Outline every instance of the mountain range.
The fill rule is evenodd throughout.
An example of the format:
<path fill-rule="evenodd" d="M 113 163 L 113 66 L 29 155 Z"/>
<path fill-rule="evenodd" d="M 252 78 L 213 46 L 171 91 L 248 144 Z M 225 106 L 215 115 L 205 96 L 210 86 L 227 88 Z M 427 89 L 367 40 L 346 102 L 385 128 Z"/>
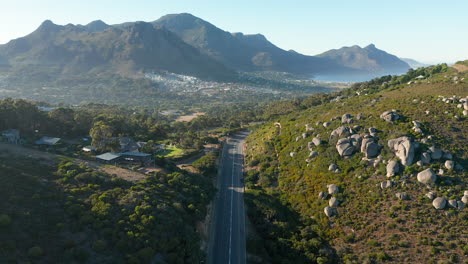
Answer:
<path fill-rule="evenodd" d="M 48 20 L 43 22 L 38 29 L 26 36 L 11 41 L 4 45 L 0 45 L 0 68 L 10 71 L 27 68 L 53 68 L 61 75 L 74 74 L 90 72 L 94 73 L 109 72 L 132 76 L 147 72 L 165 71 L 208 79 L 223 80 L 235 80 L 237 72 L 250 72 L 265 71 L 286 72 L 308 77 L 319 76 L 376 76 L 388 74 L 396 74 L 406 72 L 410 67 L 407 63 L 395 56 L 378 49 L 372 44 L 364 48 L 353 46 L 325 52 L 316 56 L 310 56 L 281 49 L 270 42 L 262 34 L 248 35 L 241 33 L 231 33 L 223 30 L 206 21 L 189 14 L 184 13 L 164 16 L 154 22 L 131 22 L 115 25 L 108 25 L 99 19 L 86 25 L 76 25 L 70 24 L 63 26 L 57 25 Z"/>

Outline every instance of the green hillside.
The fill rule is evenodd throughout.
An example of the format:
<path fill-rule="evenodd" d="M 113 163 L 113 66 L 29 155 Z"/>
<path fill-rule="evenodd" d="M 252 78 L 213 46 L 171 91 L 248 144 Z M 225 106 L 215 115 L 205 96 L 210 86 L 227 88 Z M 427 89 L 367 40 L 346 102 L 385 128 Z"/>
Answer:
<path fill-rule="evenodd" d="M 467 209 L 461 209 L 468 198 L 464 193 L 467 188 L 468 149 L 467 140 L 468 123 L 461 100 L 465 100 L 468 93 L 468 73 L 458 71 L 445 65 L 417 69 L 402 76 L 387 76 L 363 83 L 356 84 L 352 88 L 330 96 L 329 100 L 317 96 L 304 100 L 299 110 L 277 117 L 254 131 L 248 139 L 246 162 L 249 166 L 245 179 L 248 190 L 246 196 L 250 219 L 255 227 L 249 238 L 250 252 L 258 257 L 257 263 L 276 255 L 275 248 L 282 247 L 285 252 L 297 252 L 304 257 L 299 261 L 292 262 L 286 257 L 273 258 L 273 263 L 461 263 L 468 255 L 466 225 L 468 218 Z M 362 144 L 366 140 L 373 140 L 373 145 L 366 144 L 365 153 L 371 157 L 367 160 L 358 147 L 353 155 L 341 158 L 335 145 L 342 138 Z M 266 196 L 270 197 L 270 204 L 277 203 L 298 214 L 295 218 L 298 224 L 285 226 L 281 216 L 284 211 L 278 209 L 278 205 L 270 205 L 251 202 L 249 197 Z M 398 145 L 401 150 L 398 157 L 390 147 L 387 141 L 407 135 L 410 140 L 405 147 Z M 435 182 L 422 183 L 418 181 L 417 173 L 430 168 L 437 174 Z M 438 210 L 433 207 L 432 200 L 425 196 L 428 192 L 447 199 L 445 208 Z M 399 164 L 399 172 L 387 178 L 387 165 L 391 160 Z M 399 115 L 399 119 L 389 122 L 380 117 L 385 111 L 392 111 Z M 332 131 L 340 127 L 349 127 L 353 132 L 331 137 Z M 329 196 L 326 187 L 334 183 L 340 192 Z M 422 153 L 434 157 L 429 163 L 419 164 Z M 412 152 L 415 158 L 405 166 L 401 165 Z M 327 217 L 323 211 L 330 204 L 329 211 L 336 216 Z M 371 127 L 376 129 L 371 136 L 363 139 Z M 312 229 L 315 238 L 303 236 Z M 318 146 L 312 143 L 314 137 L 321 140 Z M 349 147 L 344 151 L 352 151 L 355 145 L 345 145 Z M 455 200 L 455 207 L 449 205 L 449 200 Z M 256 219 L 264 219 L 262 225 L 258 225 Z M 375 146 L 378 158 L 370 149 Z M 337 166 L 330 171 L 329 167 L 333 164 Z M 324 191 L 322 199 L 318 197 Z M 333 203 L 336 198 L 339 204 Z"/>
<path fill-rule="evenodd" d="M 200 175 L 191 174 L 180 170 L 148 176 L 146 180 L 135 183 L 83 166 L 79 166 L 71 162 L 63 162 L 56 168 L 41 164 L 34 160 L 25 158 L 8 159 L 1 157 L 0 162 L 0 205 L 2 209 L 0 213 L 0 263 L 151 263 L 200 263 L 205 257 L 200 244 L 200 236 L 196 229 L 196 222 L 204 219 L 206 208 L 214 193 L 211 179 Z"/>

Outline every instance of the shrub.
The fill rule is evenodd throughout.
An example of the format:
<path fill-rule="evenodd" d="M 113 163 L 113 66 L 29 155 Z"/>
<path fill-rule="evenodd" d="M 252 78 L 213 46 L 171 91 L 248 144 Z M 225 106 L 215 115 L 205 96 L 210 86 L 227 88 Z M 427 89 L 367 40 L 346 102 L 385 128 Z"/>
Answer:
<path fill-rule="evenodd" d="M 10 225 L 12 221 L 10 217 L 8 215 L 4 214 L 3 214 L 1 215 L 0 216 L 0 227 L 5 227 Z"/>
<path fill-rule="evenodd" d="M 43 255 L 43 250 L 42 248 L 38 246 L 33 246 L 35 247 L 31 247 L 28 251 L 28 256 L 35 258 L 39 257 Z"/>

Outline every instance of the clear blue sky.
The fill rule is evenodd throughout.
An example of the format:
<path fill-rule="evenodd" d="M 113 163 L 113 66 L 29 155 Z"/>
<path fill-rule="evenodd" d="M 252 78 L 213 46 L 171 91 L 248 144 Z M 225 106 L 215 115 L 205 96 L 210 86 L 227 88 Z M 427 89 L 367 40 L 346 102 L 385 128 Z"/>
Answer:
<path fill-rule="evenodd" d="M 434 63 L 439 62 L 452 62 L 462 59 L 468 59 L 468 0 L 439 1 L 429 0 L 291 0 L 287 1 L 271 0 L 237 0 L 233 1 L 213 0 L 78 0 L 2 0 L 0 4 L 0 43 L 5 43 L 12 39 L 28 34 L 37 28 L 43 20 L 50 19 L 57 24 L 86 24 L 92 20 L 101 19 L 109 24 L 131 21 L 153 21 L 166 14 L 187 12 L 204 19 L 225 30 L 233 32 L 262 33 L 273 43 L 286 50 L 292 49 L 305 54 L 314 55 L 333 48 L 356 45 L 365 46 L 373 42 L 377 47 L 400 57 L 409 57 L 424 62 Z"/>

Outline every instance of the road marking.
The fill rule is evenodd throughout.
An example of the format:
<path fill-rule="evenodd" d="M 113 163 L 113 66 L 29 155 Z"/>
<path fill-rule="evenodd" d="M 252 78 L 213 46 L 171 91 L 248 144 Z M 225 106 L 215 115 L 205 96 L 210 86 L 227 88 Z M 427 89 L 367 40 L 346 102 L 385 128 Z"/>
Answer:
<path fill-rule="evenodd" d="M 235 144 L 233 144 L 234 149 L 233 147 L 232 163 L 231 182 L 231 200 L 230 223 L 230 228 L 229 247 L 229 259 L 228 263 L 231 264 L 231 260 L 232 242 L 232 227 L 233 209 L 233 203 L 234 185 L 234 177 L 235 159 L 235 152 L 236 152 L 235 148 Z"/>

